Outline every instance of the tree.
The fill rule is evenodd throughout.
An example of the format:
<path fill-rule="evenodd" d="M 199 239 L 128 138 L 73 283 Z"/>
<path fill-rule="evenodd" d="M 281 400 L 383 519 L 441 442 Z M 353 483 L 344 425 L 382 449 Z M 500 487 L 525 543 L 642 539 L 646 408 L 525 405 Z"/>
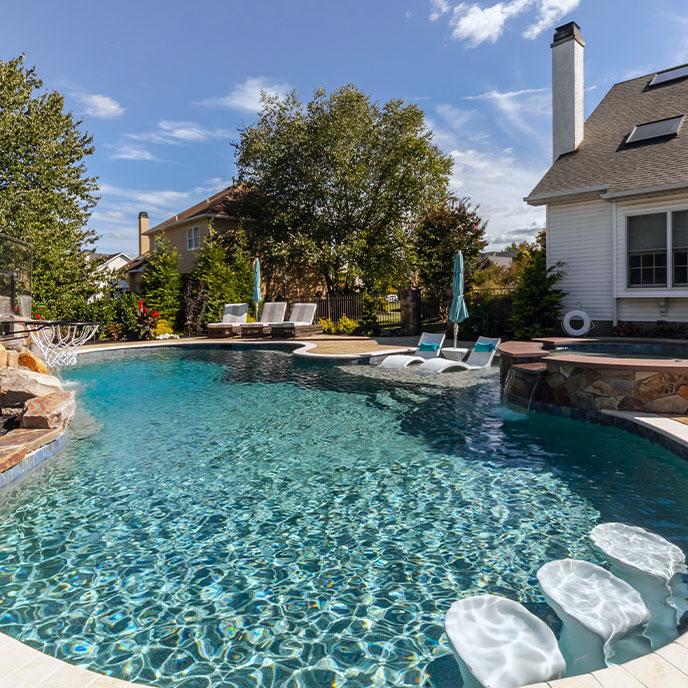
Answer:
<path fill-rule="evenodd" d="M 538 237 L 535 244 L 531 244 L 530 254 L 526 256 L 525 250 L 522 256 L 524 263 L 519 275 L 513 298 L 511 320 L 514 336 L 520 339 L 530 339 L 551 334 L 557 324 L 561 314 L 564 292 L 556 286 L 564 276 L 560 263 L 547 268 L 546 259 L 545 235 L 543 231 Z"/>
<path fill-rule="evenodd" d="M 477 268 L 481 254 L 487 245 L 486 236 L 486 222 L 482 220 L 478 214 L 478 208 L 471 205 L 469 199 L 451 198 L 444 203 L 434 206 L 427 212 L 420 225 L 416 237 L 416 251 L 419 277 L 423 286 L 438 295 L 445 296 L 451 291 L 455 256 L 460 249 L 463 253 L 464 261 L 465 280 L 468 284 L 473 273 Z"/>
<path fill-rule="evenodd" d="M 247 301 L 246 288 L 245 283 L 240 281 L 237 274 L 230 263 L 222 240 L 216 233 L 211 231 L 210 235 L 204 240 L 196 258 L 196 265 L 191 277 L 194 293 L 203 295 L 205 306 L 201 316 L 201 325 L 205 326 L 209 322 L 216 322 L 222 319 L 224 303 Z"/>
<path fill-rule="evenodd" d="M 240 178 L 250 190 L 248 215 L 258 220 L 252 239 L 266 272 L 281 270 L 317 270 L 330 293 L 363 285 L 368 292 L 378 293 L 408 280 L 411 274 L 414 230 L 425 208 L 445 198 L 452 161 L 434 145 L 421 108 L 393 99 L 381 107 L 351 84 L 328 94 L 320 88 L 305 106 L 294 92 L 283 98 L 262 93 L 262 110 L 257 124 L 242 130 L 236 156 Z"/>
<path fill-rule="evenodd" d="M 99 291 L 94 271 L 95 264 L 86 257 L 96 240 L 95 232 L 84 228 L 97 201 L 96 178 L 87 176 L 84 159 L 93 153 L 92 138 L 80 130 L 82 122 L 64 110 L 64 97 L 56 92 L 41 93 L 42 84 L 34 68 L 25 68 L 23 57 L 0 62 L 0 228 L 9 235 L 23 240 L 31 246 L 33 253 L 33 294 L 34 310 L 49 318 L 79 318 L 88 312 L 87 301 Z"/>
<path fill-rule="evenodd" d="M 160 312 L 162 318 L 172 323 L 177 322 L 181 306 L 181 276 L 179 272 L 179 256 L 175 247 L 165 238 L 156 239 L 154 249 L 144 270 L 142 292 L 150 309 Z"/>

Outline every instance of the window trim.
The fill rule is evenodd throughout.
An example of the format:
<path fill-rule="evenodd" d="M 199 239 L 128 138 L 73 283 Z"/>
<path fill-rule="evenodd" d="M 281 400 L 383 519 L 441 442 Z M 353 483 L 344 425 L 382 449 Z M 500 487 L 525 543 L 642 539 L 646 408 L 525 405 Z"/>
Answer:
<path fill-rule="evenodd" d="M 619 271 L 615 279 L 614 292 L 614 298 L 661 298 L 665 297 L 688 298 L 688 285 L 669 286 L 673 284 L 673 243 L 672 212 L 688 211 L 688 200 L 672 204 L 666 201 L 643 205 L 637 204 L 624 205 L 615 203 L 617 217 L 614 223 L 614 233 L 617 237 L 615 244 L 621 255 L 616 255 L 614 259 L 614 265 L 618 265 Z M 667 285 L 654 287 L 645 286 L 629 287 L 628 217 L 659 213 L 667 213 Z"/>
<path fill-rule="evenodd" d="M 671 223 L 671 212 L 657 210 L 653 212 L 637 213 L 630 213 L 625 216 L 625 250 L 626 276 L 626 289 L 634 291 L 641 289 L 659 289 L 670 288 L 670 281 L 669 272 L 670 262 L 669 257 L 670 249 L 669 236 L 671 232 L 670 221 Z M 664 253 L 666 257 L 664 268 L 666 272 L 665 284 L 644 284 L 632 285 L 630 280 L 631 270 L 630 260 L 631 252 L 629 248 L 629 230 L 630 232 L 629 220 L 634 217 L 641 217 L 645 215 L 661 215 L 665 214 L 665 245 L 663 250 L 659 249 L 634 250 L 633 254 L 644 255 L 652 254 L 653 255 Z M 653 271 L 657 269 L 653 258 Z M 642 273 L 643 268 L 641 264 L 640 269 Z"/>
<path fill-rule="evenodd" d="M 192 252 L 198 250 L 200 247 L 201 240 L 200 239 L 200 228 L 197 224 L 187 228 L 186 233 L 186 247 L 187 251 Z"/>

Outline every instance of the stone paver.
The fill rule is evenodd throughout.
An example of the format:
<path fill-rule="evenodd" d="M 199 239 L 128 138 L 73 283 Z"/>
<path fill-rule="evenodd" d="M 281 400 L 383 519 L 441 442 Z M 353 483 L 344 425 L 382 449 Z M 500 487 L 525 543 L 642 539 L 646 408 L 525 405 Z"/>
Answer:
<path fill-rule="evenodd" d="M 620 666 L 616 666 L 593 672 L 592 674 L 598 682 L 604 688 L 645 688 L 640 682 L 625 671 Z"/>
<path fill-rule="evenodd" d="M 688 688 L 688 676 L 679 670 L 657 653 L 652 653 L 624 664 L 622 668 L 647 688 Z"/>

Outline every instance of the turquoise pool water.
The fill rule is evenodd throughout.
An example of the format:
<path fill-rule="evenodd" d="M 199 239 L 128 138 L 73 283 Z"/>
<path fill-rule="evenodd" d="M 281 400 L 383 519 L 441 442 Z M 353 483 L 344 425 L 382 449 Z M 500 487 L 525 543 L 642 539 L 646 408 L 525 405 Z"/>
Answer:
<path fill-rule="evenodd" d="M 449 388 L 428 385 L 409 374 L 396 384 L 372 371 L 307 365 L 281 352 L 178 350 L 136 353 L 72 369 L 65 377 L 78 384 L 79 414 L 68 449 L 3 496 L 0 508 L 0 629 L 50 654 L 121 678 L 168 687 L 272 686 L 279 687 L 458 686 L 461 682 L 442 630 L 443 613 L 457 597 L 489 590 L 521 601 L 556 628 L 556 621 L 540 594 L 535 577 L 536 568 L 552 558 L 570 556 L 599 561 L 585 536 L 601 520 L 620 520 L 652 528 L 687 549 L 685 507 L 688 479 L 687 465 L 651 443 L 619 431 L 535 414 L 525 420 L 500 408 L 496 374 L 453 377 L 472 386 Z"/>

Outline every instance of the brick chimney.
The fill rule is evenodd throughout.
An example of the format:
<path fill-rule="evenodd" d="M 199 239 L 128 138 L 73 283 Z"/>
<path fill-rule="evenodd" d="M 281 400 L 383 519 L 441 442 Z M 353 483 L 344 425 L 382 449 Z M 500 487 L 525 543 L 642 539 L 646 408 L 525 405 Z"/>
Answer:
<path fill-rule="evenodd" d="M 583 139 L 584 133 L 584 51 L 585 43 L 579 26 L 574 21 L 556 28 L 551 46 L 552 52 L 552 104 L 553 126 L 553 158 L 555 162 L 560 155 L 576 151 Z"/>
<path fill-rule="evenodd" d="M 139 256 L 149 252 L 150 248 L 150 237 L 144 234 L 149 228 L 149 218 L 147 212 L 140 212 L 138 216 L 138 226 L 139 248 Z"/>

